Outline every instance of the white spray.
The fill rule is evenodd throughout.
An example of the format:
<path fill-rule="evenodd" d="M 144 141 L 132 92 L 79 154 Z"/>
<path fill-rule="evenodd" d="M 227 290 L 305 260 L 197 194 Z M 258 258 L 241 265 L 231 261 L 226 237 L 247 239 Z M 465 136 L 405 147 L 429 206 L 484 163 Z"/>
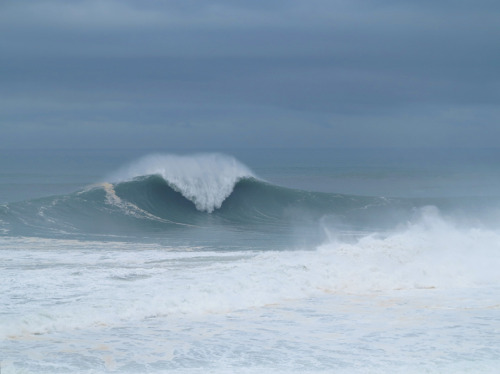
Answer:
<path fill-rule="evenodd" d="M 236 183 L 243 178 L 255 177 L 250 169 L 232 157 L 221 154 L 212 153 L 185 156 L 165 154 L 158 154 L 146 156 L 111 176 L 111 182 L 129 180 L 139 176 L 152 175 L 161 175 L 171 187 L 193 202 L 198 210 L 211 213 L 216 209 L 220 208 L 223 202 L 232 192 Z"/>

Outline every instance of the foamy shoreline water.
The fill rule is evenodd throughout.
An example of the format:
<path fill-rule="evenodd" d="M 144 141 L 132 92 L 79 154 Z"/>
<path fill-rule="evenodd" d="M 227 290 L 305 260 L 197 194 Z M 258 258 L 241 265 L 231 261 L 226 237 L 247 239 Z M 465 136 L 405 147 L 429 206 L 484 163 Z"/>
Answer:
<path fill-rule="evenodd" d="M 358 251 L 332 242 L 312 251 L 241 252 L 237 253 L 201 251 L 195 248 L 164 248 L 156 245 L 142 246 L 136 243 L 107 243 L 44 239 L 2 239 L 2 304 L 11 306 L 3 309 L 1 322 L 3 346 L 2 372 L 195 372 L 206 369 L 216 372 L 241 371 L 250 373 L 263 370 L 273 372 L 380 372 L 387 370 L 398 372 L 493 372 L 500 361 L 500 350 L 497 344 L 500 325 L 497 274 L 464 273 L 464 263 L 447 262 L 447 273 L 442 273 L 438 264 L 419 262 L 432 257 L 415 253 L 412 247 L 394 257 L 386 243 L 359 243 Z M 396 263 L 404 269 L 392 271 Z"/>

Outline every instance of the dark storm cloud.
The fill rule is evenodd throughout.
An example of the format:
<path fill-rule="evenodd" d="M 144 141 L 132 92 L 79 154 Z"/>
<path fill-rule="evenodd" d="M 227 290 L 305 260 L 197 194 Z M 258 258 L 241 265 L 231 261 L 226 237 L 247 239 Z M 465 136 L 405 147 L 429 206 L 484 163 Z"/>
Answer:
<path fill-rule="evenodd" d="M 127 147 L 132 143 L 147 146 L 162 138 L 175 145 L 197 146 L 207 141 L 218 147 L 228 143 L 277 146 L 397 145 L 410 139 L 417 145 L 494 145 L 491 139 L 498 133 L 500 77 L 499 20 L 500 10 L 496 2 L 440 1 L 247 1 L 72 1 L 4 1 L 0 6 L 0 77 L 0 106 L 3 136 L 0 146 L 11 146 L 16 142 L 44 141 L 46 145 L 72 144 L 72 134 L 78 134 L 86 146 L 105 146 L 112 137 L 116 143 Z"/>

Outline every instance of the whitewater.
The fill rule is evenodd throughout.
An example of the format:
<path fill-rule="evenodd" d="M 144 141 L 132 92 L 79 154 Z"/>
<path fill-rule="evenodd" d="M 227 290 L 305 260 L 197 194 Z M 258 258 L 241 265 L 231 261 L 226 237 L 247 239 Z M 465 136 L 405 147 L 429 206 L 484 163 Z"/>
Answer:
<path fill-rule="evenodd" d="M 3 171 L 0 190 L 6 197 L 0 208 L 0 373 L 315 373 L 497 373 L 500 366 L 500 203 L 498 171 L 485 162 L 479 170 L 457 162 L 438 168 L 425 162 L 388 164 L 385 158 L 375 165 L 373 157 L 340 159 L 328 154 L 283 153 L 278 158 L 258 152 L 239 158 L 220 153 L 174 154 L 154 153 L 109 168 L 98 158 L 74 157 L 85 166 L 77 176 L 66 160 L 48 170 L 46 181 L 62 180 L 48 189 L 55 193 L 39 193 L 41 168 L 36 173 Z"/>

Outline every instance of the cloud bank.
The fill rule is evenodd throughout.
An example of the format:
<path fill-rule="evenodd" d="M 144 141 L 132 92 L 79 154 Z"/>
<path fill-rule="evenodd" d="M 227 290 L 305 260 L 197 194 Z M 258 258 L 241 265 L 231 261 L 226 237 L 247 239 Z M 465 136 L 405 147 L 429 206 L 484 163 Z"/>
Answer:
<path fill-rule="evenodd" d="M 494 147 L 500 134 L 500 71 L 500 50 L 497 46 L 500 35 L 500 3 L 491 1 L 333 1 L 213 1 L 205 2 L 80 0 L 71 2 L 42 0 L 21 2 L 8 0 L 0 3 L 0 74 L 2 81 L 0 88 L 0 147 L 182 147 L 195 148 L 242 147 L 384 147 L 389 146 Z"/>

